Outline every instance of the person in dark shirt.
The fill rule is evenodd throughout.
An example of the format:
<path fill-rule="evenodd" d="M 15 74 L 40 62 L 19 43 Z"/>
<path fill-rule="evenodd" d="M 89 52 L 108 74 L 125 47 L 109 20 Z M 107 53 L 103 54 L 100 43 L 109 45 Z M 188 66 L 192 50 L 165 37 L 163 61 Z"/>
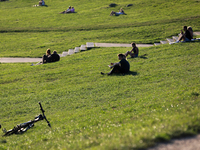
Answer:
<path fill-rule="evenodd" d="M 193 38 L 193 30 L 191 26 L 190 26 L 187 28 L 190 33 L 192 40 Z"/>
<path fill-rule="evenodd" d="M 118 54 L 118 59 L 121 61 L 117 63 L 110 63 L 112 64 L 108 66 L 112 69 L 109 73 L 106 74 L 108 75 L 110 75 L 114 73 L 128 73 L 130 69 L 130 65 L 128 61 L 126 60 L 126 56 L 123 54 Z M 106 73 L 101 72 L 102 76 L 103 75 Z"/>
<path fill-rule="evenodd" d="M 49 57 L 50 61 L 51 62 L 55 62 L 60 60 L 60 57 L 55 50 L 54 52 L 53 50 L 53 54 Z"/>
<path fill-rule="evenodd" d="M 183 29 L 185 32 L 185 34 L 181 29 L 181 32 L 179 38 L 176 42 L 177 43 L 181 41 L 182 39 L 184 42 L 188 42 L 191 41 L 192 37 L 189 30 L 188 31 L 187 26 L 184 26 Z"/>
<path fill-rule="evenodd" d="M 131 43 L 132 47 L 133 47 L 131 51 L 127 51 L 125 54 L 126 58 L 129 54 L 131 57 L 132 58 L 138 57 L 139 51 L 138 46 L 137 48 L 135 43 Z"/>

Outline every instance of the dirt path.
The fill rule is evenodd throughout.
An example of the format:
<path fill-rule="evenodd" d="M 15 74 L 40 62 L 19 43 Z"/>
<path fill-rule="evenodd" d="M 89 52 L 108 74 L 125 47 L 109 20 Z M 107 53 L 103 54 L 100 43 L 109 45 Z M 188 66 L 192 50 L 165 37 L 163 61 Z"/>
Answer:
<path fill-rule="evenodd" d="M 199 135 L 192 137 L 188 137 L 179 139 L 171 140 L 170 142 L 162 143 L 161 143 L 156 146 L 152 148 L 148 148 L 147 150 L 200 150 L 200 135 Z"/>

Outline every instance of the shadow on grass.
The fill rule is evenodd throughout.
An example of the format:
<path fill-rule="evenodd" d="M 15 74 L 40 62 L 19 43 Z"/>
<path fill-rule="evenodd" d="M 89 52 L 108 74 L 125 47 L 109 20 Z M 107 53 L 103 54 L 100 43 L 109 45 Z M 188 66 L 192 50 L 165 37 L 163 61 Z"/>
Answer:
<path fill-rule="evenodd" d="M 33 7 L 48 7 L 48 5 L 40 5 L 42 6 L 37 5 L 33 5 Z"/>
<path fill-rule="evenodd" d="M 151 148 L 155 148 L 161 144 L 167 145 L 168 144 L 173 144 L 175 140 L 187 140 L 196 138 L 197 135 L 200 134 L 200 126 L 198 122 L 194 122 L 193 125 L 189 125 L 186 131 L 177 130 L 171 133 L 172 134 L 165 133 L 157 135 L 154 139 L 148 139 L 146 138 L 142 139 L 146 144 L 147 142 L 148 147 Z M 147 148 L 146 150 L 148 150 Z"/>
<path fill-rule="evenodd" d="M 123 76 L 130 75 L 134 76 L 138 75 L 138 73 L 133 71 L 129 71 L 128 73 L 122 73 L 124 74 L 120 73 L 114 73 L 111 75 L 108 76 Z"/>
<path fill-rule="evenodd" d="M 122 75 L 131 75 L 135 76 L 139 74 L 138 73 L 133 71 L 129 71 L 128 73 Z"/>
<path fill-rule="evenodd" d="M 137 58 L 148 59 L 148 58 L 144 56 L 140 56 Z"/>
<path fill-rule="evenodd" d="M 126 59 L 136 59 L 137 58 L 148 59 L 146 56 L 148 55 L 146 54 L 143 55 L 136 57 L 131 58 L 133 57 L 129 57 Z"/>

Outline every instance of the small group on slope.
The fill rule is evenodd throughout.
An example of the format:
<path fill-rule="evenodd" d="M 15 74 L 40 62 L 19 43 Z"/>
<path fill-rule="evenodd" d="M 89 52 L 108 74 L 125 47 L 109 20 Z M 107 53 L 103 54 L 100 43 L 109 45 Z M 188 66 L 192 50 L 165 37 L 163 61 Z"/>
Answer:
<path fill-rule="evenodd" d="M 180 33 L 177 41 L 175 42 L 168 43 L 171 44 L 182 42 L 189 42 L 193 40 L 193 30 L 191 26 L 187 27 L 188 26 L 183 26 L 183 30 L 181 30 L 181 33 Z"/>
<path fill-rule="evenodd" d="M 53 51 L 53 54 L 51 54 L 51 50 L 49 49 L 47 49 L 46 54 L 47 55 L 43 55 L 42 60 L 43 61 L 39 63 L 45 64 L 43 63 L 48 63 L 55 62 L 60 60 L 60 56 L 58 55 L 56 51 Z"/>
<path fill-rule="evenodd" d="M 139 50 L 135 43 L 131 43 L 132 47 L 132 50 L 131 51 L 127 51 L 125 54 L 121 54 L 123 53 L 118 54 L 118 59 L 121 60 L 117 63 L 112 63 L 109 65 L 107 65 L 111 68 L 109 69 L 113 69 L 108 73 L 105 73 L 101 72 L 102 75 L 108 74 L 106 75 L 111 75 L 115 73 L 116 74 L 122 73 L 123 74 L 128 73 L 130 70 L 130 65 L 128 61 L 127 62 L 126 58 L 129 54 L 131 57 L 131 58 L 135 58 L 138 57 Z"/>
<path fill-rule="evenodd" d="M 60 12 L 60 14 L 73 13 L 75 12 L 75 10 L 73 6 L 69 6 L 69 8 L 67 10 Z"/>

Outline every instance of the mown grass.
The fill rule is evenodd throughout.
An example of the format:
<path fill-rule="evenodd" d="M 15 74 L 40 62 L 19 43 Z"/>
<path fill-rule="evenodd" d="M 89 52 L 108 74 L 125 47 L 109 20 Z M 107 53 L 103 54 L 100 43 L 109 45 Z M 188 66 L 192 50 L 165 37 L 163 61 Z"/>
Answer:
<path fill-rule="evenodd" d="M 60 52 L 64 51 L 86 43 L 84 42 L 103 42 L 126 43 L 130 43 L 134 41 L 137 43 L 153 43 L 178 34 L 183 25 L 189 25 L 193 27 L 194 31 L 198 31 L 200 22 L 199 21 L 199 1 L 194 0 L 190 1 L 185 0 L 179 1 L 169 1 L 167 2 L 158 0 L 152 1 L 122 1 L 115 1 L 115 3 L 119 5 L 113 8 L 108 5 L 113 1 L 101 1 L 101 4 L 97 1 L 50 1 L 45 3 L 49 6 L 47 7 L 31 7 L 38 2 L 29 0 L 27 1 L 20 0 L 16 1 L 11 1 L 1 2 L 0 8 L 0 13 L 5 15 L 0 16 L 1 25 L 0 29 L 1 35 L 0 37 L 1 45 L 0 49 L 7 51 L 0 54 L 0 57 L 5 57 L 9 56 L 14 57 L 24 56 L 31 57 L 40 57 L 48 47 L 54 48 Z M 127 15 L 115 17 L 113 16 L 109 16 L 111 10 L 118 11 L 122 6 L 127 14 Z M 73 14 L 59 14 L 59 12 L 66 9 L 70 5 L 74 6 L 77 13 Z M 131 3 L 134 5 L 130 7 L 126 7 L 126 5 Z M 184 13 L 182 9 L 182 8 L 184 8 Z M 13 47 L 12 45 L 17 45 Z"/>
<path fill-rule="evenodd" d="M 140 55 L 148 54 L 145 58 L 128 59 L 131 66 L 131 72 L 126 75 L 102 76 L 100 72 L 109 72 L 107 65 L 111 62 L 117 62 L 117 54 L 125 52 L 131 48 L 97 48 L 62 58 L 59 62 L 31 67 L 29 63 L 5 64 L 0 64 L 0 94 L 1 98 L 0 105 L 0 123 L 3 128 L 11 129 L 15 125 L 32 119 L 40 112 L 38 102 L 42 103 L 47 117 L 53 127 L 49 129 L 45 121 L 37 122 L 34 127 L 22 135 L 15 135 L 0 138 L 0 149 L 118 149 L 134 149 L 145 148 L 153 145 L 157 142 L 180 136 L 197 134 L 200 129 L 199 124 L 200 87 L 199 83 L 200 67 L 199 59 L 200 55 L 199 48 L 200 42 L 170 44 L 146 48 L 140 48 Z M 29 0 L 0 2 L 0 12 L 4 12 L 5 16 L 0 16 L 1 25 L 0 42 L 0 57 L 41 57 L 47 48 L 61 52 L 89 41 L 96 42 L 106 42 L 129 43 L 133 41 L 140 43 L 152 43 L 173 35 L 177 34 L 182 25 L 192 25 L 197 32 L 199 28 L 198 5 L 199 1 L 189 1 L 183 0 L 179 2 L 173 1 L 166 2 L 162 1 L 115 1 L 119 5 L 115 8 L 107 8 L 110 1 L 67 1 L 51 1 L 47 2 L 48 7 L 31 7 L 34 3 Z M 108 16 L 111 10 L 116 10 L 133 2 L 133 7 L 125 8 L 126 16 L 112 17 Z M 63 15 L 57 13 L 65 9 L 65 4 L 75 6 L 77 14 Z M 188 12 L 180 11 L 183 6 Z M 18 17 L 19 23 L 12 22 Z M 67 24 L 68 19 L 73 23 Z M 191 6 L 195 8 L 190 11 Z"/>

